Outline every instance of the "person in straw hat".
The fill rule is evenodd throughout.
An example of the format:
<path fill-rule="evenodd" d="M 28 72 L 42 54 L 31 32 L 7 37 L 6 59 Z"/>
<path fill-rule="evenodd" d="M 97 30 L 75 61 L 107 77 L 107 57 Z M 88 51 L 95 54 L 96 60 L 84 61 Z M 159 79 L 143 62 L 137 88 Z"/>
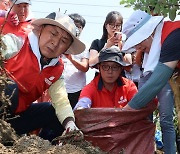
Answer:
<path fill-rule="evenodd" d="M 160 123 L 162 128 L 163 136 L 164 147 L 165 153 L 175 153 L 175 134 L 173 122 L 173 114 L 174 102 L 171 88 L 167 83 L 171 76 L 180 59 L 180 21 L 173 22 L 169 21 L 163 22 L 163 16 L 152 16 L 143 11 L 138 10 L 134 12 L 123 26 L 123 32 L 127 38 L 124 44 L 122 49 L 124 52 L 128 52 L 128 49 L 133 48 L 133 47 L 144 52 L 145 54 L 144 61 L 143 66 L 144 64 L 143 81 L 148 80 L 140 89 L 137 94 L 128 104 L 124 109 L 139 109 L 146 106 L 156 95 L 159 95 L 160 107 L 159 105 L 161 119 Z"/>
<path fill-rule="evenodd" d="M 12 80 L 13 84 L 8 85 L 6 92 L 9 95 L 13 94 L 11 98 L 11 105 L 10 109 L 12 117 L 19 115 L 15 118 L 10 118 L 9 121 L 11 125 L 19 135 L 21 134 L 28 133 L 33 130 L 40 128 L 48 130 L 52 132 L 40 137 L 50 140 L 64 133 L 78 129 L 75 124 L 74 114 L 70 105 L 65 88 L 64 81 L 62 74 L 64 66 L 60 57 L 62 53 L 78 54 L 84 51 L 86 45 L 76 38 L 76 27 L 71 19 L 66 15 L 62 15 L 59 13 L 52 13 L 45 18 L 41 18 L 36 20 L 32 23 L 34 27 L 33 31 L 29 33 L 28 37 L 24 40 L 21 38 L 17 37 L 13 34 L 8 34 L 3 36 L 2 39 L 7 47 L 2 53 L 2 55 L 5 59 L 5 70 Z M 52 103 L 43 102 L 41 103 L 32 103 L 35 101 L 41 96 L 46 89 L 48 88 Z"/>

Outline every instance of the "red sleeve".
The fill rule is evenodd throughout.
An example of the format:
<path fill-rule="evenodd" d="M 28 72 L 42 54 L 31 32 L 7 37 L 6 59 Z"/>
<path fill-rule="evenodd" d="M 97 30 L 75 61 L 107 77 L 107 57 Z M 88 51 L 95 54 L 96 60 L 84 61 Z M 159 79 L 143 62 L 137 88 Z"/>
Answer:
<path fill-rule="evenodd" d="M 128 85 L 129 83 L 128 90 L 128 97 L 127 95 L 128 102 L 131 100 L 138 91 L 136 85 L 134 83 L 134 81 L 133 83 L 130 79 L 129 81 Z"/>
<path fill-rule="evenodd" d="M 92 102 L 93 98 L 93 93 L 94 93 L 96 89 L 95 88 L 94 82 L 92 80 L 90 83 L 83 88 L 80 94 L 79 100 L 81 98 L 85 98 L 83 97 L 89 98 Z"/>

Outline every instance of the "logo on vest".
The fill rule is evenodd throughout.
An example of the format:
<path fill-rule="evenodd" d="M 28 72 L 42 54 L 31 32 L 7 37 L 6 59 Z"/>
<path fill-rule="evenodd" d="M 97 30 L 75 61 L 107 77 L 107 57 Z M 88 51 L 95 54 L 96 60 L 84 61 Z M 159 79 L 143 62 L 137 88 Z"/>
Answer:
<path fill-rule="evenodd" d="M 52 80 L 56 79 L 54 78 L 56 77 L 53 76 L 49 77 L 49 79 L 47 78 L 45 78 L 45 83 L 48 83 L 46 84 L 51 85 L 52 84 Z"/>
<path fill-rule="evenodd" d="M 118 102 L 118 104 L 122 104 L 127 102 L 127 99 L 122 96 L 121 96 Z"/>

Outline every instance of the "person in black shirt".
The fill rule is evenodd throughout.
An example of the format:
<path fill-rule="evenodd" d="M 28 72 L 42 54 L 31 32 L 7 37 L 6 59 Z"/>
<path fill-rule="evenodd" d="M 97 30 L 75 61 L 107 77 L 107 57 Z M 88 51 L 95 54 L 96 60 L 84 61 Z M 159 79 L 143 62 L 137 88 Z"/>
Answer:
<path fill-rule="evenodd" d="M 134 97 L 123 109 L 128 110 L 140 109 L 144 107 L 156 96 L 160 94 L 165 96 L 171 93 L 169 88 L 167 88 L 167 81 L 171 78 L 172 74 L 180 59 L 180 21 L 170 22 L 172 21 L 163 21 L 163 16 L 152 16 L 148 14 L 143 11 L 137 10 L 132 14 L 128 20 L 123 26 L 123 33 L 126 34 L 127 39 L 124 44 L 122 49 L 125 53 L 129 48 L 136 48 L 136 50 L 140 50 L 147 54 L 147 60 L 145 64 L 143 75 L 144 79 L 147 78 L 146 82 L 142 86 Z M 164 149 L 165 153 L 176 153 L 175 142 L 175 133 L 173 123 L 173 100 L 168 105 L 166 101 L 170 101 L 168 96 L 167 99 L 159 100 L 160 104 L 159 108 L 161 112 L 160 115 L 160 120 L 161 128 L 163 132 L 163 137 Z M 167 89 L 162 92 L 165 87 Z M 167 115 L 165 120 L 165 114 Z"/>
<path fill-rule="evenodd" d="M 92 43 L 89 50 L 90 52 L 89 65 L 92 66 L 93 66 L 98 63 L 98 59 L 99 53 L 103 48 L 108 48 L 114 45 L 119 46 L 120 50 L 122 46 L 122 44 L 121 40 L 122 36 L 121 33 L 120 33 L 122 29 L 123 19 L 122 15 L 118 12 L 116 11 L 112 11 L 107 14 L 106 19 L 103 26 L 103 34 L 101 38 L 102 39 L 95 39 Z"/>

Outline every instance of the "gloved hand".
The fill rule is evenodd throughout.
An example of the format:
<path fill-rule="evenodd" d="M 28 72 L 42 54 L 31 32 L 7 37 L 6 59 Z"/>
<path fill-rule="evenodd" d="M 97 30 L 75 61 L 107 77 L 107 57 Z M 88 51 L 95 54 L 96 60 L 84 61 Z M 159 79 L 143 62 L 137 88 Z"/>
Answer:
<path fill-rule="evenodd" d="M 67 143 L 66 142 L 65 140 L 64 142 L 64 138 L 70 139 L 68 138 L 70 138 L 74 140 L 75 141 L 79 141 L 83 139 L 84 137 L 83 133 L 78 129 L 74 122 L 75 121 L 70 121 L 66 124 L 65 129 L 65 130 L 62 135 L 63 140 L 60 139 L 58 145 L 61 146 Z M 77 131 L 77 133 L 73 133 L 73 131 Z M 72 133 L 73 134 L 70 133 L 71 131 Z M 69 136 L 68 134 L 69 132 Z"/>
<path fill-rule="evenodd" d="M 64 135 L 70 132 L 77 130 L 79 130 L 75 124 L 74 121 L 70 121 L 66 124 L 65 129 L 65 130 L 62 135 Z"/>
<path fill-rule="evenodd" d="M 5 16 L 7 16 L 8 15 L 7 20 L 10 24 L 17 26 L 19 24 L 19 20 L 17 14 L 16 14 L 12 12 L 11 12 Z"/>

